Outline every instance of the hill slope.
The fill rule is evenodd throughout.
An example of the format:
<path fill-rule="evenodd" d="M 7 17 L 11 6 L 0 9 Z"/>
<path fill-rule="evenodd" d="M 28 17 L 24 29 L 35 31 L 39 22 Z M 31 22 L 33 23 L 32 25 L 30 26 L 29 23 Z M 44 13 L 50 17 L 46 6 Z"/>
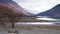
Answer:
<path fill-rule="evenodd" d="M 25 13 L 25 10 L 15 2 L 11 0 L 0 0 L 0 22 L 7 22 L 11 21 L 11 18 L 13 22 L 14 21 L 17 19 L 17 21 L 19 17 L 28 16 L 26 13 L 28 12 Z"/>
<path fill-rule="evenodd" d="M 51 9 L 41 13 L 40 13 L 35 16 L 50 16 L 52 18 L 58 18 L 59 20 L 60 16 L 60 4 L 57 5 Z"/>

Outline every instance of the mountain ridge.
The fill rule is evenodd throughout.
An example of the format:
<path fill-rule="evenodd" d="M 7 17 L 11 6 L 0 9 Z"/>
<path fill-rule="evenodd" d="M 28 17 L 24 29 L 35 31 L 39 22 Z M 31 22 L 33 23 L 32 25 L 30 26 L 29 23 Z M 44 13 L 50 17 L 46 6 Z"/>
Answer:
<path fill-rule="evenodd" d="M 48 10 L 44 12 L 38 14 L 35 16 L 48 16 L 52 18 L 60 18 L 60 4 L 57 5 L 51 9 Z"/>
<path fill-rule="evenodd" d="M 22 15 L 23 13 L 26 17 L 27 14 L 26 10 L 25 10 L 19 5 L 14 1 L 10 0 L 0 0 L 0 5 L 3 5 L 1 6 L 6 7 L 12 10 L 17 13 L 21 14 Z"/>

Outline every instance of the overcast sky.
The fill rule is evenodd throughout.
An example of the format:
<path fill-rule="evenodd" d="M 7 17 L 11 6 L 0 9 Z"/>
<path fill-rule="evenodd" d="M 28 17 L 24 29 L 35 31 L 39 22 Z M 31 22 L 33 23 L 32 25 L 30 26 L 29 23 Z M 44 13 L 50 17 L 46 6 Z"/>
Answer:
<path fill-rule="evenodd" d="M 43 12 L 50 9 L 60 3 L 60 0 L 13 0 L 16 2 L 21 6 L 26 9 L 31 10 L 35 10 L 32 12 L 33 11 L 28 11 L 35 14 L 41 13 L 39 12 Z"/>

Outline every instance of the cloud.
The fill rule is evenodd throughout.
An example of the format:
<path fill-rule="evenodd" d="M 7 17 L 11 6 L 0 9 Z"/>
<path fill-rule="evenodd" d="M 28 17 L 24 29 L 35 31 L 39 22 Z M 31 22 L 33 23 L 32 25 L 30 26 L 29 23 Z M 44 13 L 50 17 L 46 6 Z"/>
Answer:
<path fill-rule="evenodd" d="M 35 10 L 37 11 L 33 11 L 34 12 L 33 13 L 37 14 L 38 13 L 43 12 L 49 9 L 50 9 L 56 5 L 60 3 L 60 0 L 20 0 L 22 1 L 18 0 L 19 1 L 15 0 L 16 2 L 24 8 L 27 9 L 31 10 Z M 29 11 L 31 12 L 33 12 L 31 11 Z"/>

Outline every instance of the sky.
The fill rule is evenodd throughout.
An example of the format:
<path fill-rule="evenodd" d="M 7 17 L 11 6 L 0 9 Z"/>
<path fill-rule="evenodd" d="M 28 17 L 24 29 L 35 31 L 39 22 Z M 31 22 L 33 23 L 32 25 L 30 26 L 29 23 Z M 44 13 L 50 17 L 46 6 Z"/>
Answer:
<path fill-rule="evenodd" d="M 60 4 L 60 0 L 12 0 L 18 3 L 21 7 L 28 10 L 33 10 L 31 11 L 27 11 L 34 14 L 39 14 L 37 13 L 43 12 L 52 8 L 58 4 Z M 32 13 L 32 11 L 33 11 L 33 12 Z"/>

